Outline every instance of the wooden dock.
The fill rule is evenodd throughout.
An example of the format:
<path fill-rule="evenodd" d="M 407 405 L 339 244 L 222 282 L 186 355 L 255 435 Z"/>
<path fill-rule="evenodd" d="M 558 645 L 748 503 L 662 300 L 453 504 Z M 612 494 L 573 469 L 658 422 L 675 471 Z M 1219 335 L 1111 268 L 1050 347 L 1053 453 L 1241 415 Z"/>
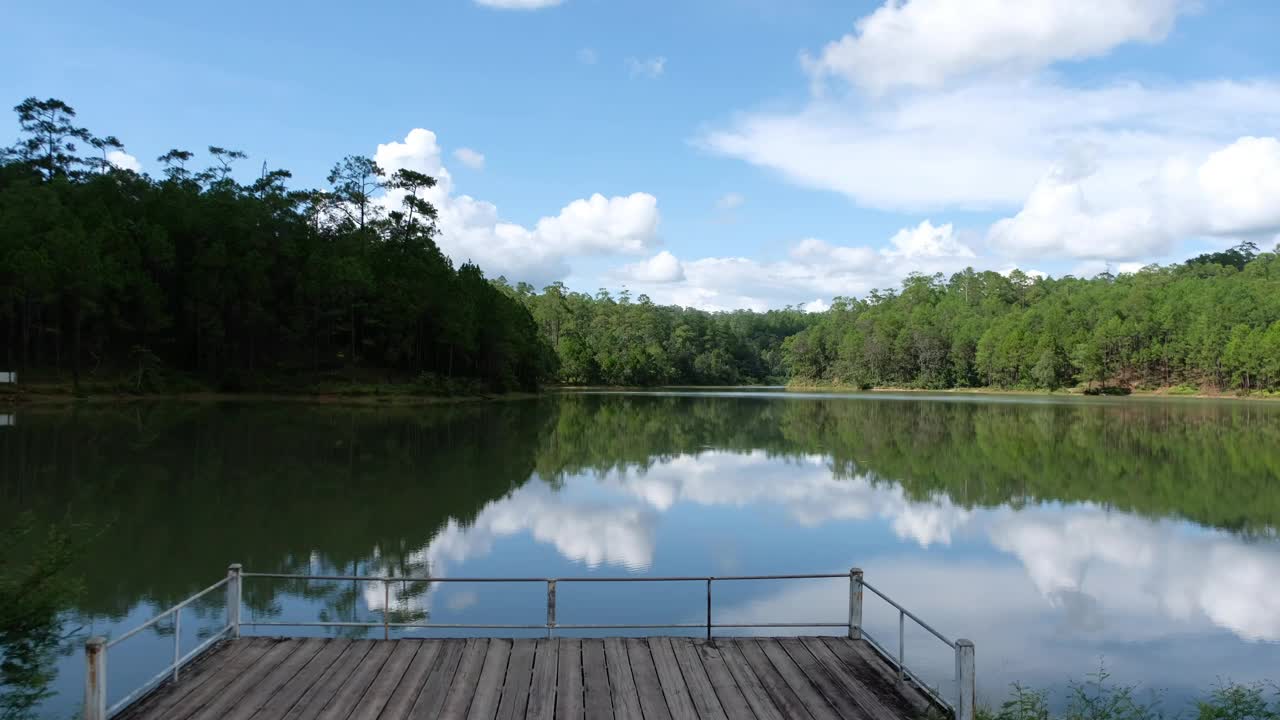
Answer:
<path fill-rule="evenodd" d="M 693 639 L 685 637 L 579 639 L 524 639 L 364 640 L 260 637 L 231 640 L 216 645 L 182 671 L 179 681 L 165 683 L 116 716 L 128 720 L 304 720 L 374 720 L 454 718 L 617 718 L 621 720 L 804 719 L 915 720 L 944 713 L 911 684 L 899 682 L 896 672 L 866 641 L 835 637 Z"/>

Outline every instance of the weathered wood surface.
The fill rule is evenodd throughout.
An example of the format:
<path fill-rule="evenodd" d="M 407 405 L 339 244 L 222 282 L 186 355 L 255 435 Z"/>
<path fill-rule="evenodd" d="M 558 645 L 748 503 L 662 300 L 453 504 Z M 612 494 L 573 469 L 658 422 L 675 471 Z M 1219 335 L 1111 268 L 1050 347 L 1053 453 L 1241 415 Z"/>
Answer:
<path fill-rule="evenodd" d="M 689 638 L 563 639 L 371 640 L 247 638 L 225 642 L 185 670 L 177 683 L 168 683 L 117 716 L 123 720 L 234 718 L 241 720 L 327 719 L 338 720 L 396 720 L 412 718 L 526 718 L 676 720 L 815 718 L 870 720 L 916 720 L 927 713 L 929 701 L 914 687 L 898 683 L 891 670 L 865 641 L 842 638 L 719 638 L 711 642 Z"/>

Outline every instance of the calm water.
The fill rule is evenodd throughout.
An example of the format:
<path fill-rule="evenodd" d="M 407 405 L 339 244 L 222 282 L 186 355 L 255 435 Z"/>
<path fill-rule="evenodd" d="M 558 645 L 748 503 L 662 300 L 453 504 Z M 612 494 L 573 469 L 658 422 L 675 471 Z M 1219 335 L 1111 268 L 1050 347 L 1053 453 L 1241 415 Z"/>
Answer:
<path fill-rule="evenodd" d="M 851 565 L 945 633 L 975 640 L 982 698 L 997 702 L 1010 681 L 1057 686 L 1106 665 L 1116 679 L 1164 689 L 1174 703 L 1222 678 L 1280 680 L 1280 405 L 1224 402 L 903 396 L 724 393 L 581 394 L 456 407 L 398 408 L 231 404 L 19 409 L 0 431 L 0 516 L 22 509 L 106 527 L 80 564 L 89 589 L 69 626 L 84 635 L 118 633 L 220 577 L 232 560 L 256 571 L 427 574 L 438 576 L 716 575 L 846 571 Z M 541 623 L 545 618 L 543 586 L 396 586 L 389 593 L 393 620 L 429 617 L 434 622 Z M 702 587 L 591 584 L 560 587 L 560 622 L 701 622 L 705 605 Z M 716 617 L 719 622 L 840 622 L 845 618 L 847 581 L 717 585 Z M 382 621 L 383 591 L 374 586 L 247 580 L 245 619 Z M 116 697 L 167 663 L 173 640 L 167 625 L 113 648 L 108 683 Z M 951 696 L 951 656 L 936 640 L 908 627 L 907 660 Z M 61 658 L 48 714 L 66 717 L 78 707 L 82 677 L 78 647 Z M 184 651 L 223 620 L 222 602 L 214 598 L 183 616 Z M 866 624 L 878 637 L 896 643 L 896 614 L 869 598 Z"/>

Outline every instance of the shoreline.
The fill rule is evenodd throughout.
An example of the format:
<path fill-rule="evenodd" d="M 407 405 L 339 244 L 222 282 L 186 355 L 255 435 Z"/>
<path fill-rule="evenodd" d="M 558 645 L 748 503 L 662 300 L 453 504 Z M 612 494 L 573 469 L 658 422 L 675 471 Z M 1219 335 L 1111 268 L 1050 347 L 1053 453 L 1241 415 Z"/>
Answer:
<path fill-rule="evenodd" d="M 1237 394 L 1232 392 L 1210 393 L 1201 392 L 1191 393 L 1180 393 L 1170 392 L 1171 388 L 1162 388 L 1154 390 L 1133 390 L 1127 394 L 1117 395 L 1086 395 L 1080 387 L 1071 388 L 1054 391 L 1043 390 L 1009 389 L 990 387 L 932 389 L 887 386 L 878 386 L 866 389 L 850 385 L 816 384 L 789 384 L 784 387 L 787 392 L 821 392 L 844 393 L 903 393 L 977 395 L 999 395 L 1078 398 L 1095 397 L 1119 399 L 1128 398 L 1191 399 L 1280 401 L 1280 395 Z"/>
<path fill-rule="evenodd" d="M 96 405 L 113 405 L 158 402 L 220 403 L 227 402 L 264 402 L 329 405 L 391 406 L 404 407 L 430 405 L 449 405 L 533 399 L 544 396 L 545 392 L 516 392 L 470 395 L 423 395 L 406 392 L 396 392 L 365 394 L 323 393 L 238 393 L 203 391 L 199 392 L 131 394 L 113 393 L 92 394 L 80 397 L 70 393 L 0 393 L 0 408 L 63 405 L 80 403 Z"/>

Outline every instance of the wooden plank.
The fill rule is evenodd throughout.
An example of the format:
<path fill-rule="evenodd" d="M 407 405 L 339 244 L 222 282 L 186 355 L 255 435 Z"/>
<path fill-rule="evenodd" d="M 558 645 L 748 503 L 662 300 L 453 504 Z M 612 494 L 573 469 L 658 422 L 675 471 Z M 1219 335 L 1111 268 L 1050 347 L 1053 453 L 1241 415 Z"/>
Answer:
<path fill-rule="evenodd" d="M 439 717 L 460 718 L 465 716 L 472 701 L 488 649 L 489 639 L 476 638 L 467 640 L 440 712 Z M 433 718 L 437 716 L 422 716 Z"/>
<path fill-rule="evenodd" d="M 194 719 L 221 718 L 238 702 L 246 697 L 258 685 L 278 667 L 297 651 L 302 644 L 300 640 L 282 640 L 278 641 L 252 665 L 224 686 L 214 697 L 208 698 L 204 705 L 188 713 L 184 713 L 181 708 L 175 708 L 169 715 L 174 720 L 182 720 L 189 717 Z"/>
<path fill-rule="evenodd" d="M 692 638 L 676 638 L 671 642 L 677 661 L 680 666 L 692 700 L 701 720 L 727 720 L 726 716 L 701 661 L 701 656 L 694 647 Z"/>
<path fill-rule="evenodd" d="M 551 720 L 555 715 L 557 690 L 558 650 L 557 641 L 553 639 L 537 640 L 533 665 L 528 704 L 524 717 L 533 720 Z M 580 679 L 579 681 L 579 706 L 580 702 Z"/>
<path fill-rule="evenodd" d="M 659 637 L 648 640 L 652 658 L 672 717 L 677 719 L 696 718 L 697 712 L 690 695 L 678 662 L 675 656 L 670 638 Z"/>
<path fill-rule="evenodd" d="M 898 720 L 899 714 L 884 704 L 875 693 L 836 656 L 821 638 L 813 637 L 801 638 L 802 643 L 852 698 L 868 715 L 876 720 Z"/>
<path fill-rule="evenodd" d="M 557 639 L 557 684 L 555 702 L 555 720 L 583 720 L 585 713 L 583 689 L 583 645 L 581 640 Z M 607 716 L 612 717 L 611 704 L 608 708 Z"/>
<path fill-rule="evenodd" d="M 442 710 L 455 679 L 467 642 L 462 640 L 446 640 L 439 652 L 439 659 L 430 672 L 409 713 L 410 720 L 432 720 L 443 716 Z"/>
<path fill-rule="evenodd" d="M 492 639 L 489 643 L 485 658 L 467 715 L 468 720 L 492 720 L 495 716 L 512 650 L 512 641 L 505 639 Z"/>
<path fill-rule="evenodd" d="M 294 652 L 265 677 L 228 712 L 221 716 L 227 720 L 247 720 L 274 697 L 300 673 L 328 645 L 328 641 L 322 638 L 310 638 L 301 641 Z"/>
<path fill-rule="evenodd" d="M 776 641 L 793 661 L 812 685 L 816 687 L 841 718 L 852 720 L 871 720 L 869 713 L 859 706 L 847 690 L 835 680 L 814 655 L 804 645 L 798 638 L 784 638 Z"/>
<path fill-rule="evenodd" d="M 754 639 L 742 638 L 734 641 L 735 646 L 741 653 L 767 693 L 783 716 L 789 718 L 815 718 L 766 656 L 760 646 Z M 819 716 L 824 720 L 834 715 L 828 711 Z"/>
<path fill-rule="evenodd" d="M 409 714 L 423 689 L 429 675 L 439 659 L 441 651 L 445 646 L 445 641 L 437 640 L 419 641 L 421 645 L 386 704 L 378 716 L 379 720 L 404 720 Z"/>
<path fill-rule="evenodd" d="M 604 645 L 610 690 L 614 708 L 614 717 L 620 720 L 644 720 L 634 680 L 628 659 L 626 649 L 621 638 L 605 638 Z"/>
<path fill-rule="evenodd" d="M 732 641 L 725 640 L 718 643 L 720 656 L 752 711 L 758 720 L 783 720 L 783 716 L 738 648 Z"/>
<path fill-rule="evenodd" d="M 275 693 L 256 711 L 249 717 L 255 720 L 275 720 L 284 716 L 304 695 L 339 657 L 347 651 L 352 643 L 349 639 L 320 639 L 323 644 L 320 650 L 300 671 Z"/>
<path fill-rule="evenodd" d="M 227 662 L 223 663 L 214 674 L 197 687 L 151 717 L 162 718 L 187 717 L 217 697 L 221 690 L 243 674 L 245 670 L 252 666 L 269 650 L 277 645 L 276 639 L 256 638 L 249 641 L 249 646 Z"/>
<path fill-rule="evenodd" d="M 162 685 L 153 693 L 127 708 L 118 716 L 119 720 L 148 720 L 152 718 L 162 718 L 164 710 L 198 687 L 217 672 L 223 665 L 248 648 L 252 641 L 249 639 L 228 641 L 200 658 L 182 671 L 179 683 Z"/>
<path fill-rule="evenodd" d="M 896 669 L 883 660 L 877 651 L 864 641 L 833 637 L 828 639 L 825 644 L 850 670 L 857 677 L 889 707 L 898 709 L 899 714 L 914 715 L 926 715 L 933 706 L 931 702 L 921 693 L 898 682 Z"/>
<path fill-rule="evenodd" d="M 718 644 L 698 640 L 693 643 L 712 687 L 726 715 L 731 719 L 744 718 L 750 719 L 755 717 L 755 713 L 723 660 Z"/>
<path fill-rule="evenodd" d="M 516 639 L 513 643 L 499 702 L 496 716 L 498 720 L 514 720 L 524 717 L 529 701 L 534 657 L 538 642 L 533 639 Z"/>
<path fill-rule="evenodd" d="M 816 720 L 836 720 L 839 716 L 826 701 L 819 690 L 809 680 L 775 638 L 763 638 L 757 640 L 758 646 L 783 679 Z"/>
<path fill-rule="evenodd" d="M 671 716 L 655 667 L 648 644 L 645 640 L 637 638 L 627 638 L 624 643 L 644 718 L 648 720 L 670 720 Z"/>
<path fill-rule="evenodd" d="M 391 642 L 395 647 L 369 686 L 357 703 L 349 716 L 350 720 L 376 720 L 401 682 L 409 666 L 423 646 L 423 641 L 415 639 L 401 639 L 383 642 Z"/>
<path fill-rule="evenodd" d="M 386 641 L 373 641 L 373 647 L 342 685 L 331 700 L 318 715 L 319 720 L 347 720 L 367 690 L 372 684 L 392 653 L 397 643 Z"/>
<path fill-rule="evenodd" d="M 585 712 L 587 718 L 614 718 L 613 702 L 608 679 L 606 654 L 603 641 L 596 639 L 582 640 L 581 647 L 582 653 L 581 658 L 584 681 Z"/>
<path fill-rule="evenodd" d="M 284 716 L 284 720 L 295 720 L 308 719 L 317 717 L 350 675 L 373 648 L 373 640 L 356 640 L 350 642 L 340 657 L 334 660 L 288 711 Z M 257 715 L 267 720 L 275 720 L 275 716 L 265 716 L 261 712 Z"/>

